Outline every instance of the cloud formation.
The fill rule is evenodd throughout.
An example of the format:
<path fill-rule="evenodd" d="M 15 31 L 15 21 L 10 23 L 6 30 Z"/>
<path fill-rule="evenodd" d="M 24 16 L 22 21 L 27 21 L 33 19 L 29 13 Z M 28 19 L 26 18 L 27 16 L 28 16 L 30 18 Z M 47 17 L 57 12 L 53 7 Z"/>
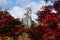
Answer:
<path fill-rule="evenodd" d="M 7 0 L 0 0 L 0 9 L 5 8 L 5 7 L 8 3 Z"/>
<path fill-rule="evenodd" d="M 11 9 L 10 13 L 15 17 L 19 18 L 23 18 L 21 17 L 24 16 L 25 12 L 27 7 L 30 7 L 32 12 L 31 16 L 32 18 L 32 20 L 36 21 L 37 17 L 36 13 L 40 10 L 41 10 L 41 7 L 46 5 L 47 4 L 43 1 L 38 1 L 41 3 L 34 2 L 36 1 L 26 0 L 17 0 L 17 3 L 19 3 L 24 7 L 20 7 L 16 6 L 12 9 Z"/>
<path fill-rule="evenodd" d="M 25 12 L 25 10 L 23 8 L 16 6 L 12 8 L 9 12 L 10 14 L 16 18 L 22 18 Z"/>
<path fill-rule="evenodd" d="M 30 0 L 17 0 L 16 2 L 17 4 L 21 4 L 21 6 L 26 6 L 32 1 Z"/>
<path fill-rule="evenodd" d="M 37 19 L 37 17 L 36 13 L 39 11 L 41 11 L 41 7 L 46 5 L 45 1 L 42 1 L 40 0 L 39 3 L 35 1 L 29 0 L 16 0 L 16 4 L 19 5 L 20 3 L 20 6 L 15 6 L 9 11 L 11 14 L 12 15 L 16 18 L 22 18 L 24 15 L 26 11 L 26 8 L 29 7 L 31 8 L 32 14 L 31 13 L 32 20 L 37 21 L 34 19 Z M 50 2 L 49 1 L 47 5 L 50 5 L 52 3 Z M 21 8 L 21 6 L 22 6 L 22 7 Z"/>

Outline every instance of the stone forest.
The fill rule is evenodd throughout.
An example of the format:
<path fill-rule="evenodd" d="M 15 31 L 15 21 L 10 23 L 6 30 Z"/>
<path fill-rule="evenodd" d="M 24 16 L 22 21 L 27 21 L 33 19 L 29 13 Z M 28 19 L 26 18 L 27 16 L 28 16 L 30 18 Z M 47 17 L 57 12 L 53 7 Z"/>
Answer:
<path fill-rule="evenodd" d="M 60 1 L 56 1 L 53 5 L 54 6 L 48 5 L 49 6 L 44 6 L 42 9 L 44 10 L 40 11 L 39 11 L 35 14 L 39 17 L 35 20 L 38 21 L 38 25 L 35 25 L 31 22 L 32 23 L 30 27 L 27 26 L 29 25 L 23 25 L 23 22 L 18 19 L 20 18 L 15 19 L 14 17 L 10 15 L 10 13 L 5 10 L 6 11 L 0 11 L 0 40 L 60 40 Z M 56 11 L 56 13 L 52 12 L 51 13 L 52 9 L 55 9 Z"/>

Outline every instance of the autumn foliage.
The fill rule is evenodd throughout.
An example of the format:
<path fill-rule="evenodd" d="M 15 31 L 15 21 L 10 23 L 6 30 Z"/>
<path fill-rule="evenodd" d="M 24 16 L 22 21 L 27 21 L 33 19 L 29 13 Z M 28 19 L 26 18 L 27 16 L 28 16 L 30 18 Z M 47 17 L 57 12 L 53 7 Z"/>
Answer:
<path fill-rule="evenodd" d="M 59 14 L 60 14 L 60 12 L 59 11 L 60 11 L 59 6 L 57 4 L 55 5 L 54 3 L 54 8 L 55 8 L 55 10 L 57 10 L 57 12 L 56 13 L 51 12 L 53 7 L 49 5 L 49 6 L 46 6 L 43 8 L 44 10 L 43 11 L 38 11 L 37 16 L 38 16 L 38 26 L 35 25 L 36 26 L 33 25 L 30 27 L 30 29 L 25 29 L 23 26 L 21 26 L 22 23 L 20 21 L 19 19 L 16 19 L 13 17 L 9 13 L 5 11 L 5 12 L 2 11 L 0 12 L 0 36 L 18 36 L 21 35 L 22 33 L 25 33 L 30 36 L 28 38 L 32 40 L 60 40 L 60 15 Z M 59 3 L 58 3 L 59 4 Z M 57 5 L 57 6 L 56 5 Z M 58 6 L 58 7 L 57 7 Z M 59 10 L 58 9 L 59 9 Z"/>
<path fill-rule="evenodd" d="M 23 27 L 19 26 L 21 25 L 21 23 L 19 19 L 16 19 L 13 17 L 6 11 L 3 12 L 2 10 L 0 13 L 0 35 L 3 36 L 12 36 L 17 35 L 24 30 Z"/>
<path fill-rule="evenodd" d="M 59 40 L 60 38 L 60 24 L 59 26 L 60 17 L 55 14 L 59 14 L 57 13 L 52 13 L 51 10 L 52 12 L 51 8 L 53 7 L 49 6 L 45 6 L 43 11 L 39 11 L 37 15 L 38 15 L 38 21 L 39 25 L 37 26 L 31 26 L 31 27 L 29 31 L 30 32 L 27 32 L 30 36 L 32 40 L 46 40 L 44 39 L 49 40 Z"/>

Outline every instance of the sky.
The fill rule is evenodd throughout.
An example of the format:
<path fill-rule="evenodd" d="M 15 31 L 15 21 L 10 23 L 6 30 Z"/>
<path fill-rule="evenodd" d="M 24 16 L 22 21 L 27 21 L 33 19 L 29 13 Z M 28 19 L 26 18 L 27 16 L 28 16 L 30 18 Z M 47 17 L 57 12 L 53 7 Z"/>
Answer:
<path fill-rule="evenodd" d="M 36 13 L 40 10 L 41 11 L 42 10 L 41 7 L 46 5 L 46 3 L 45 1 L 41 0 L 0 0 L 0 9 L 6 9 L 12 16 L 16 18 L 21 18 L 19 19 L 23 18 L 26 11 L 27 7 L 30 7 L 32 12 L 31 14 L 32 20 L 37 21 L 34 19 L 37 19 L 37 17 Z M 47 4 L 47 5 L 51 5 L 53 4 L 49 1 Z"/>

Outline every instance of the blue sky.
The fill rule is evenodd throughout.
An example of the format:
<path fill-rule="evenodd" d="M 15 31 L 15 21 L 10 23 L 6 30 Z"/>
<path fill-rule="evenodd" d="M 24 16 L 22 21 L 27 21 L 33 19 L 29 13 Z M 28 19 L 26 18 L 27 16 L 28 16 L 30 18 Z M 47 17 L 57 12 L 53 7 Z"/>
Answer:
<path fill-rule="evenodd" d="M 23 18 L 26 11 L 26 8 L 29 7 L 31 8 L 32 12 L 31 17 L 32 15 L 32 20 L 36 21 L 34 20 L 38 18 L 37 17 L 36 12 L 39 10 L 41 10 L 41 7 L 46 5 L 46 3 L 42 0 L 0 0 L 0 9 L 2 7 L 7 10 L 10 14 L 16 18 Z M 53 3 L 49 2 L 48 1 L 47 5 L 51 5 Z"/>
<path fill-rule="evenodd" d="M 7 8 L 11 8 L 15 6 L 25 7 L 30 3 L 33 2 L 40 3 L 42 1 L 40 0 L 8 0 L 7 3 L 8 1 Z M 23 6 L 23 5 L 24 5 L 25 6 Z"/>

